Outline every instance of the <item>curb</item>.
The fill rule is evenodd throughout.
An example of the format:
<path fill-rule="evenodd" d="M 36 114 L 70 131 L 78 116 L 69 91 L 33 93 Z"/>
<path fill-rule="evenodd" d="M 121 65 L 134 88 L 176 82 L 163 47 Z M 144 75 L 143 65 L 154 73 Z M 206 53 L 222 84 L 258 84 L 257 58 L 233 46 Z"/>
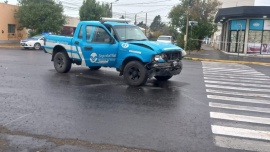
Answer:
<path fill-rule="evenodd" d="M 216 62 L 221 62 L 230 63 L 245 64 L 261 65 L 266 66 L 270 66 L 270 63 L 261 62 L 257 62 L 241 61 L 225 60 L 210 59 L 198 58 L 186 57 L 183 59 L 197 61 L 201 61 Z"/>
<path fill-rule="evenodd" d="M 18 46 L 0 46 L 0 49 L 20 49 L 22 47 Z"/>

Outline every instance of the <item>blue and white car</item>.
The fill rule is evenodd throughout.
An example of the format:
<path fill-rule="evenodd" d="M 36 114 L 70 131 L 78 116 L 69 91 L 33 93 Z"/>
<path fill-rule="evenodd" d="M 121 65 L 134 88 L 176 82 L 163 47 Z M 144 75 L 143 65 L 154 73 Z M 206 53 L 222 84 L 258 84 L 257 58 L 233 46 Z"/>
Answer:
<path fill-rule="evenodd" d="M 72 38 L 71 37 L 52 35 L 45 36 L 45 41 L 44 52 L 52 55 L 51 61 L 54 63 L 55 70 L 60 73 L 68 73 L 73 63 L 81 66 L 88 67 L 92 70 L 97 70 L 103 67 L 114 67 L 129 85 L 136 86 L 144 85 L 148 79 L 154 77 L 159 81 L 167 81 L 175 75 L 181 74 L 182 66 L 182 60 L 187 53 L 181 48 L 172 44 L 168 44 L 154 41 L 149 41 L 139 27 L 134 25 L 128 24 L 126 19 L 122 19 L 102 18 L 102 21 L 81 21 L 78 25 Z"/>
<path fill-rule="evenodd" d="M 41 34 L 39 35 L 37 35 L 30 38 L 24 39 L 26 40 L 21 40 L 20 42 L 20 46 L 24 48 L 25 49 L 30 49 L 28 48 L 32 49 L 39 50 L 43 48 L 44 46 L 44 36 L 46 35 Z"/>

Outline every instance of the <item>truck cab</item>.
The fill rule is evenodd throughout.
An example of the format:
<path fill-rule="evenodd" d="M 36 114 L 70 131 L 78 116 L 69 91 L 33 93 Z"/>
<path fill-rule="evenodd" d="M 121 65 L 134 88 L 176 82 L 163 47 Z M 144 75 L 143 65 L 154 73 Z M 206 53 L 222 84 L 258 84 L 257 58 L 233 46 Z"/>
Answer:
<path fill-rule="evenodd" d="M 93 70 L 97 70 L 102 67 L 114 67 L 119 72 L 121 77 L 123 75 L 125 80 L 129 85 L 136 86 L 144 85 L 148 78 L 154 77 L 158 80 L 165 81 L 171 78 L 173 75 L 180 74 L 182 67 L 182 58 L 186 55 L 185 51 L 181 48 L 172 44 L 168 44 L 154 41 L 149 41 L 139 27 L 135 25 L 128 24 L 126 19 L 118 19 L 104 18 L 100 21 L 83 21 L 79 23 L 73 37 L 68 37 L 52 35 L 47 35 L 44 48 L 45 53 L 52 54 L 52 59 L 56 71 L 63 73 L 68 72 L 71 68 L 72 63 L 88 67 Z"/>

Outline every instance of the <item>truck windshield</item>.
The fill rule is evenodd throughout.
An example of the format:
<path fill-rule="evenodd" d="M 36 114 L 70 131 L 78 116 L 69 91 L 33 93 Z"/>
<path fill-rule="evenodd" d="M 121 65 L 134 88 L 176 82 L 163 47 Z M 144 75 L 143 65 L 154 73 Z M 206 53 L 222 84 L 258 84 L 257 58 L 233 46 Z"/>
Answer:
<path fill-rule="evenodd" d="M 132 26 L 129 25 L 125 26 L 116 26 L 114 27 L 117 34 L 121 42 L 122 41 L 142 41 L 147 40 L 147 38 L 139 27 L 135 26 Z"/>

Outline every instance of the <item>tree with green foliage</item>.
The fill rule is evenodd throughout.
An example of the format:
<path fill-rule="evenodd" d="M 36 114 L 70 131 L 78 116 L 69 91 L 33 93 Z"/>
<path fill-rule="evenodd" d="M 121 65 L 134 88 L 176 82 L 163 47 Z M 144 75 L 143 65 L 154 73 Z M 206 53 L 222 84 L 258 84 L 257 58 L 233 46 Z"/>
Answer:
<path fill-rule="evenodd" d="M 64 14 L 63 16 L 63 6 L 61 3 L 57 3 L 53 0 L 18 0 L 18 3 L 19 7 L 15 12 L 15 18 L 17 18 L 19 23 L 19 25 L 18 29 L 27 28 L 27 29 L 31 29 L 32 32 L 30 36 L 37 34 L 41 34 L 43 32 L 52 32 L 57 33 L 62 29 L 64 24 L 66 23 L 66 18 Z"/>
<path fill-rule="evenodd" d="M 79 12 L 80 16 L 80 20 L 83 21 L 96 20 L 100 20 L 101 17 L 112 17 L 111 14 L 110 9 L 110 5 L 107 3 L 100 3 L 95 0 L 84 0 L 82 6 L 80 8 Z"/>
<path fill-rule="evenodd" d="M 178 43 L 180 46 L 184 46 L 184 35 L 186 31 L 187 14 L 188 16 L 189 14 L 189 21 L 196 21 L 198 22 L 198 26 L 192 27 L 192 31 L 190 27 L 189 26 L 189 31 L 188 36 L 190 41 L 188 41 L 188 45 L 191 49 L 195 48 L 199 50 L 200 50 L 202 41 L 206 36 L 210 36 L 217 30 L 217 26 L 214 22 L 214 16 L 218 9 L 218 6 L 222 4 L 217 0 L 182 0 L 180 4 L 176 6 L 170 11 L 169 16 L 169 17 L 174 28 L 179 28 L 181 32 L 181 34 L 178 38 Z"/>
<path fill-rule="evenodd" d="M 143 21 L 140 22 L 136 25 L 143 28 L 145 28 L 145 25 Z"/>
<path fill-rule="evenodd" d="M 154 19 L 150 26 L 151 33 L 149 37 L 151 40 L 155 40 L 161 35 L 169 35 L 174 37 L 172 38 L 177 38 L 175 37 L 179 34 L 178 33 L 171 25 L 166 25 L 168 24 L 163 23 L 161 18 L 160 15 L 157 15 Z"/>
<path fill-rule="evenodd" d="M 165 25 L 163 22 L 162 24 L 161 17 L 162 16 L 158 15 L 156 16 L 155 17 L 153 21 L 150 26 L 150 30 L 154 32 L 159 31 L 161 31 L 159 30 L 165 26 Z"/>

